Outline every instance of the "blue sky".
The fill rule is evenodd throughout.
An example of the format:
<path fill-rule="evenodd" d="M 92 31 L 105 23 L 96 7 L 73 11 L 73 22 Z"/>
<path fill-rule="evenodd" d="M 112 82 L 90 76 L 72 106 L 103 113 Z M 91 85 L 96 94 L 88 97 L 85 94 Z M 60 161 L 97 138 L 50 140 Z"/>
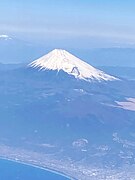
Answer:
<path fill-rule="evenodd" d="M 70 0 L 66 1 L 62 0 L 14 0 L 3 0 L 0 4 L 0 33 L 4 34 L 7 33 L 38 41 L 56 42 L 69 44 L 69 47 L 74 41 L 74 45 L 79 46 L 79 44 L 83 46 L 87 46 L 94 41 L 100 44 L 104 43 L 112 45 L 129 45 L 135 44 L 135 1 L 131 0 L 83 0 Z"/>

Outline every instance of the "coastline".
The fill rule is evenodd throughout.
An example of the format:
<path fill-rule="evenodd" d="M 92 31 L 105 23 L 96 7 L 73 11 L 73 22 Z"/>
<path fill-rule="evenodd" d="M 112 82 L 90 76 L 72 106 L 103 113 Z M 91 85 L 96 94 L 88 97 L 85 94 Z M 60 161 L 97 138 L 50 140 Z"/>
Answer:
<path fill-rule="evenodd" d="M 24 165 L 34 167 L 32 168 L 36 168 L 50 172 L 55 174 L 58 175 L 62 176 L 70 180 L 78 180 L 74 178 L 67 175 L 56 170 L 51 169 L 49 168 L 36 165 L 25 162 L 22 161 L 18 159 L 14 159 L 3 157 L 0 156 L 0 160 L 3 160 L 12 162 Z"/>

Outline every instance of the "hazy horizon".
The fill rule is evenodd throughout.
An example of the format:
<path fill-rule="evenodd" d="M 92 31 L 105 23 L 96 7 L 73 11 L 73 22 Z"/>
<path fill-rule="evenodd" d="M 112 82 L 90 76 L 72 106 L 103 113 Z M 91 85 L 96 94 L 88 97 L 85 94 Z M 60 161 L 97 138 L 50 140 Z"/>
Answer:
<path fill-rule="evenodd" d="M 84 3 L 80 0 L 76 0 L 72 1 L 70 0 L 66 2 L 61 0 L 57 1 L 51 0 L 52 1 L 47 0 L 43 1 L 44 0 L 35 1 L 29 0 L 28 2 L 13 0 L 14 1 L 6 0 L 0 3 L 0 34 L 6 34 L 32 42 L 41 43 L 45 43 L 49 46 L 56 44 L 57 47 L 75 47 L 84 49 L 98 47 L 135 47 L 135 27 L 134 23 L 135 15 L 134 8 L 135 2 L 130 0 L 131 1 L 113 1 L 113 2 L 105 0 L 101 2 L 97 1 L 87 0 Z"/>

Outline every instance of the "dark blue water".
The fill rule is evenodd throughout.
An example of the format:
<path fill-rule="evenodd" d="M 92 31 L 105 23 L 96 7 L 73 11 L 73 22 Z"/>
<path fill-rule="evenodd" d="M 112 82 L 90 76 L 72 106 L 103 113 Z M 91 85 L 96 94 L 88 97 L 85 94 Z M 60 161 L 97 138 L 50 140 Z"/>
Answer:
<path fill-rule="evenodd" d="M 0 160 L 0 180 L 70 180 L 67 178 L 48 171 L 33 167 L 27 165 L 21 164 L 14 162 L 6 160 Z"/>

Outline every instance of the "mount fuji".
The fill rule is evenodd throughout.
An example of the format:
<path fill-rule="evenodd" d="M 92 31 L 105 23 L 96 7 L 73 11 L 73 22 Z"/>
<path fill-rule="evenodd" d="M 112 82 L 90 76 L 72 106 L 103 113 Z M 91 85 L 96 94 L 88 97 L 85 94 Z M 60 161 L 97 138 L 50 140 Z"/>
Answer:
<path fill-rule="evenodd" d="M 113 81 L 118 79 L 114 77 L 105 73 L 102 71 L 93 67 L 87 63 L 78 58 L 66 51 L 61 49 L 56 49 L 54 50 L 42 57 L 37 60 L 34 61 L 27 66 L 31 67 L 36 68 L 40 70 L 55 70 L 59 72 L 61 70 L 69 74 L 69 75 L 73 75 L 75 78 L 80 79 L 87 81 L 97 80 L 100 81 L 104 80 L 105 81 Z"/>
<path fill-rule="evenodd" d="M 24 64 L 13 67 L 10 65 L 5 66 L 1 63 L 0 70 L 0 97 L 1 101 L 0 106 L 0 156 L 4 158 L 22 162 L 44 168 L 50 169 L 61 173 L 70 177 L 70 179 L 89 180 L 111 180 L 120 180 L 135 179 L 135 90 L 135 80 L 129 80 L 121 77 L 120 80 L 93 67 L 64 50 L 57 49 L 44 56 L 28 65 Z"/>

